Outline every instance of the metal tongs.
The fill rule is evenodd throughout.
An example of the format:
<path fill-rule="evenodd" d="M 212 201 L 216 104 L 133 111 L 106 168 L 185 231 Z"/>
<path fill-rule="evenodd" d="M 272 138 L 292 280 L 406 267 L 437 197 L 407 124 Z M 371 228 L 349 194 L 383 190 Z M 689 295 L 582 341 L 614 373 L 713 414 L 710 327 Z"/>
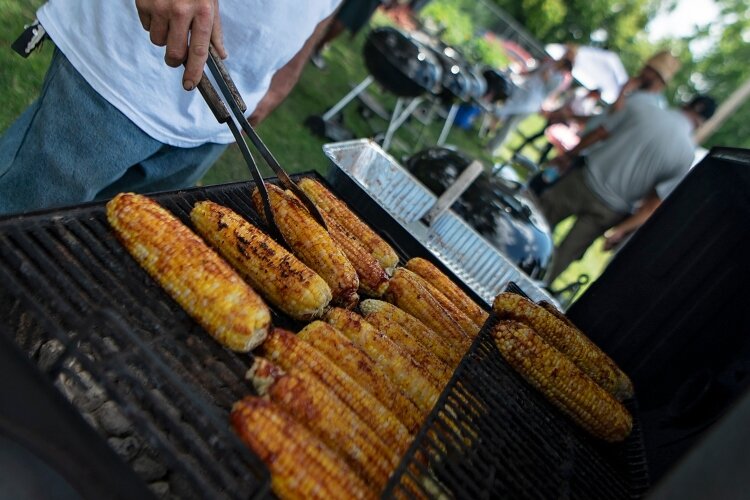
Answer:
<path fill-rule="evenodd" d="M 237 122 L 264 159 L 265 163 L 274 171 L 283 186 L 291 191 L 305 206 L 318 223 L 327 229 L 327 226 L 321 214 L 313 202 L 294 182 L 284 170 L 258 135 L 244 115 L 247 107 L 225 66 L 213 47 L 211 45 L 207 62 L 210 73 L 217 83 L 221 96 L 217 91 L 205 73 L 197 86 L 219 123 L 226 123 L 232 132 L 260 193 L 267 223 L 272 230 L 284 241 L 283 235 L 276 224 L 270 205 L 269 195 L 255 161 L 238 127 Z"/>

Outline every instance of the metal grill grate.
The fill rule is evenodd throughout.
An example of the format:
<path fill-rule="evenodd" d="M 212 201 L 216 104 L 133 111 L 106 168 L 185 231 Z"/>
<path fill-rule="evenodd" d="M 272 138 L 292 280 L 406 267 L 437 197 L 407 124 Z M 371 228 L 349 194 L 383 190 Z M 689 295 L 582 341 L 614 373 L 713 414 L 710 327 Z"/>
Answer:
<path fill-rule="evenodd" d="M 504 362 L 489 332 L 496 320 L 492 317 L 485 325 L 457 370 L 387 486 L 383 496 L 398 498 L 418 492 L 433 498 L 586 498 L 595 499 L 640 498 L 649 486 L 647 467 L 643 455 L 642 433 L 636 417 L 633 431 L 624 444 L 608 445 L 596 441 L 568 421 Z M 638 414 L 635 400 L 626 403 L 630 411 Z"/>
<path fill-rule="evenodd" d="M 57 213 L 0 221 L 0 305 L 0 319 L 15 335 L 15 340 L 97 430 L 159 496 L 175 495 L 184 498 L 251 498 L 268 494 L 270 478 L 264 465 L 229 431 L 228 414 L 232 404 L 252 390 L 243 379 L 251 358 L 223 349 L 194 323 L 130 257 L 115 238 L 106 221 L 103 205 L 98 204 Z M 199 190 L 156 196 L 157 200 L 186 222 L 193 202 L 208 197 L 252 218 L 247 183 L 214 190 Z M 282 318 L 274 317 L 275 324 L 290 325 Z"/>
<path fill-rule="evenodd" d="M 0 322 L 15 334 L 16 341 L 78 409 L 159 496 L 214 498 L 266 496 L 269 485 L 267 470 L 228 429 L 227 416 L 233 402 L 252 391 L 243 378 L 251 358 L 222 349 L 134 262 L 111 233 L 101 203 L 0 221 Z M 624 446 L 602 447 L 578 431 L 505 365 L 485 329 L 459 368 L 389 485 L 386 495 L 402 493 L 413 468 L 426 469 L 416 457 L 429 457 L 427 466 L 439 481 L 427 492 L 436 497 L 442 488 L 456 496 L 567 497 L 623 498 L 641 494 L 645 469 L 637 434 Z M 157 201 L 185 222 L 195 201 L 209 199 L 228 206 L 257 224 L 250 198 L 251 183 L 239 183 L 154 195 Z M 426 256 L 428 252 L 389 216 L 367 217 L 368 210 L 380 208 L 365 197 L 353 208 L 400 249 L 401 262 L 412 256 Z M 275 312 L 274 324 L 297 331 L 302 326 Z M 461 439 L 474 437 L 469 447 Z M 463 287 L 477 301 L 477 295 Z"/>

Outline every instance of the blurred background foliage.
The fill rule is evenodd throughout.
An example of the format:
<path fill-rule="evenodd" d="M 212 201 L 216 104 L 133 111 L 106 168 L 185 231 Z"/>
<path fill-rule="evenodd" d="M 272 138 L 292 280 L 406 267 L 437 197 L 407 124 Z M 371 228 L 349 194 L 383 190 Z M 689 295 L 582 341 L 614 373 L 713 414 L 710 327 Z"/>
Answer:
<path fill-rule="evenodd" d="M 715 0 L 721 11 L 719 19 L 689 36 L 652 41 L 648 35 L 648 24 L 661 12 L 668 12 L 676 7 L 677 0 L 433 0 L 422 12 L 422 17 L 444 27 L 446 40 L 473 54 L 479 54 L 479 61 L 501 63 L 508 60 L 499 47 L 481 36 L 492 24 L 487 12 L 487 4 L 495 6 L 516 20 L 525 30 L 542 43 L 569 43 L 598 46 L 618 53 L 630 75 L 637 73 L 644 60 L 657 50 L 667 48 L 677 55 L 683 63 L 683 67 L 670 84 L 666 96 L 676 106 L 698 93 L 709 93 L 719 102 L 726 100 L 732 92 L 750 78 L 750 65 L 744 62 L 750 60 L 750 9 L 746 0 Z M 744 118 L 750 111 L 750 100 L 744 104 L 702 145 L 707 148 L 718 146 L 750 147 L 750 122 Z M 481 44 L 477 49 L 471 50 L 472 44 Z"/>

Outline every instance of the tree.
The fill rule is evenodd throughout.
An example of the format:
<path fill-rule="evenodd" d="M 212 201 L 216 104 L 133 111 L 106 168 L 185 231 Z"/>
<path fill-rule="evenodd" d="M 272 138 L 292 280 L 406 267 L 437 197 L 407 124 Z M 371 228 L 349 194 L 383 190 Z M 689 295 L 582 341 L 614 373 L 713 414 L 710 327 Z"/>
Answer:
<path fill-rule="evenodd" d="M 667 48 L 683 62 L 683 67 L 670 84 L 666 93 L 674 105 L 679 105 L 698 93 L 709 93 L 720 103 L 750 77 L 750 65 L 743 63 L 750 60 L 750 13 L 746 5 L 747 0 L 715 0 L 721 9 L 720 21 L 687 38 L 662 40 L 656 44 L 649 41 L 646 30 L 648 23 L 660 9 L 671 10 L 678 0 L 434 0 L 433 4 L 449 4 L 472 17 L 474 31 L 486 21 L 479 6 L 487 2 L 495 4 L 511 16 L 532 35 L 543 43 L 574 43 L 582 45 L 598 45 L 618 53 L 630 75 L 637 73 L 645 60 L 658 49 Z M 718 145 L 744 147 L 750 147 L 750 122 L 742 117 L 750 114 L 750 102 L 746 102 L 703 146 L 709 147 Z M 697 43 L 716 39 L 706 54 L 690 50 Z M 464 38 L 470 28 L 464 24 L 462 30 Z M 446 19 L 458 19 L 456 13 L 452 12 Z"/>
<path fill-rule="evenodd" d="M 657 0 L 570 0 L 566 1 L 554 0 L 491 0 L 497 5 L 514 17 L 532 34 L 544 43 L 562 43 L 569 42 L 586 45 L 600 45 L 616 51 L 624 51 L 632 45 L 634 39 L 642 31 L 661 3 Z"/>
<path fill-rule="evenodd" d="M 691 72 L 684 83 L 684 88 L 696 92 L 707 92 L 719 102 L 723 101 L 736 89 L 750 78 L 750 66 L 744 63 L 750 59 L 750 16 L 747 11 L 745 0 L 717 0 L 722 12 L 720 22 L 724 26 L 718 40 L 709 51 L 689 68 Z M 720 146 L 730 146 L 750 148 L 750 123 L 746 118 L 750 112 L 750 101 L 746 101 L 705 143 L 703 147 Z M 710 28 L 691 37 L 690 41 L 698 41 L 712 34 Z"/>

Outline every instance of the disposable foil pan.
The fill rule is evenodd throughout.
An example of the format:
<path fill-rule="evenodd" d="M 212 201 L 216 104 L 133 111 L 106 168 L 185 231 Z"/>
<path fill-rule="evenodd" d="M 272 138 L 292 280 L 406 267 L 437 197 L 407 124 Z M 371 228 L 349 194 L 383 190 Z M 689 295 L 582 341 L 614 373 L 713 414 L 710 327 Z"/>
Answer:
<path fill-rule="evenodd" d="M 480 297 L 490 305 L 496 295 L 505 289 L 509 282 L 514 282 L 535 301 L 544 300 L 557 303 L 538 283 L 530 278 L 452 210 L 448 210 L 435 221 L 426 236 L 411 232 L 428 250 Z M 437 200 L 436 196 L 376 143 L 367 138 L 324 145 L 323 150 L 335 167 L 328 176 L 332 183 L 342 174 L 351 179 L 406 230 L 423 216 Z M 380 221 L 368 220 L 370 224 L 377 226 Z"/>

